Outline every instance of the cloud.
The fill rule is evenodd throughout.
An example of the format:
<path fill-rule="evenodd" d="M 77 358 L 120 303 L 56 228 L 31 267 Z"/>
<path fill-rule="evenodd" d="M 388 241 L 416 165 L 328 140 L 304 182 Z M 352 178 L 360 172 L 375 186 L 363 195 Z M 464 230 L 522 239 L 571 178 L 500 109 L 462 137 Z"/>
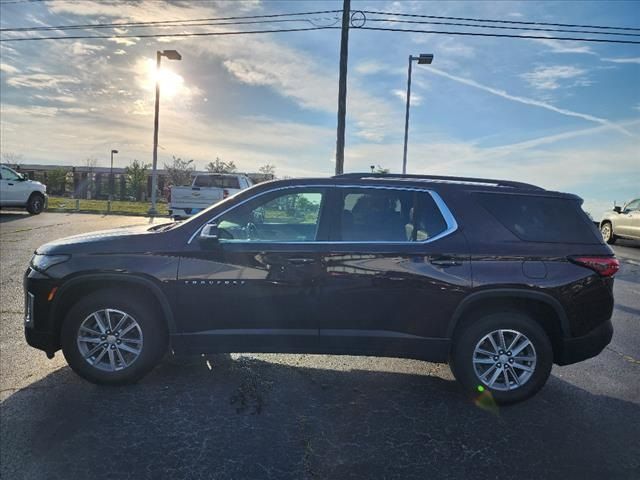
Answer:
<path fill-rule="evenodd" d="M 219 37 L 206 43 L 194 42 L 192 47 L 202 49 L 208 55 L 222 59 L 222 64 L 231 75 L 239 81 L 251 85 L 267 86 L 279 94 L 294 101 L 300 107 L 335 115 L 337 104 L 337 73 L 334 68 L 327 68 L 322 62 L 302 51 L 268 37 L 258 39 L 253 37 L 231 38 Z M 368 141 L 380 141 L 397 126 L 390 119 L 394 117 L 392 104 L 368 93 L 357 78 L 350 77 L 348 88 L 348 104 L 347 109 L 348 121 L 356 125 L 355 135 Z"/>
<path fill-rule="evenodd" d="M 119 49 L 115 51 L 112 53 L 115 55 L 126 55 L 127 53 L 126 51 L 122 49 Z"/>
<path fill-rule="evenodd" d="M 633 64 L 640 64 L 640 57 L 628 57 L 626 58 L 602 58 L 601 60 L 603 61 L 615 63 L 619 63 L 626 64 L 624 63 Z"/>
<path fill-rule="evenodd" d="M 76 97 L 68 95 L 35 95 L 34 98 L 47 101 L 59 102 L 68 104 L 71 103 L 76 103 L 79 101 Z"/>
<path fill-rule="evenodd" d="M 389 70 L 388 66 L 379 61 L 373 60 L 362 62 L 355 66 L 354 71 L 362 75 L 369 75 L 381 73 Z"/>
<path fill-rule="evenodd" d="M 445 58 L 455 57 L 465 59 L 469 59 L 476 56 L 476 49 L 468 45 L 457 39 L 450 37 L 444 37 L 439 40 L 436 47 L 439 57 L 442 56 Z"/>
<path fill-rule="evenodd" d="M 545 109 L 559 114 L 571 117 L 580 118 L 592 122 L 610 126 L 616 130 L 629 136 L 633 136 L 628 130 L 608 120 L 590 115 L 570 110 L 557 107 L 551 104 L 530 98 L 512 95 L 503 90 L 498 89 L 481 84 L 473 80 L 456 76 L 435 68 L 431 67 L 427 71 L 450 79 L 455 81 L 487 92 L 500 97 L 523 104 Z"/>
<path fill-rule="evenodd" d="M 23 87 L 39 89 L 55 88 L 67 84 L 77 84 L 81 82 L 80 79 L 65 75 L 53 75 L 42 73 L 35 73 L 31 74 L 27 74 L 15 75 L 7 80 L 7 84 L 18 88 Z"/>
<path fill-rule="evenodd" d="M 10 74 L 12 74 L 20 72 L 21 71 L 17 68 L 5 63 L 0 63 L 0 71 Z"/>
<path fill-rule="evenodd" d="M 73 43 L 71 47 L 71 53 L 74 55 L 87 55 L 92 54 L 105 48 L 104 46 L 91 44 L 86 43 L 77 41 Z"/>
<path fill-rule="evenodd" d="M 556 65 L 558 66 L 541 66 L 536 68 L 532 71 L 519 75 L 527 81 L 530 86 L 536 89 L 552 90 L 562 87 L 561 83 L 566 80 L 577 79 L 571 83 L 571 86 L 586 86 L 590 84 L 589 80 L 582 78 L 585 74 L 586 70 L 572 66 Z"/>
<path fill-rule="evenodd" d="M 391 93 L 402 101 L 403 104 L 406 104 L 406 90 L 400 89 L 394 89 Z M 417 106 L 422 105 L 423 97 L 417 94 L 413 93 L 411 95 L 411 106 Z"/>
<path fill-rule="evenodd" d="M 332 174 L 330 162 L 318 162 L 318 158 L 326 158 L 331 155 L 335 139 L 335 129 L 273 119 L 266 117 L 244 117 L 217 122 L 191 111 L 164 111 L 164 104 L 160 142 L 159 163 L 168 162 L 173 154 L 195 159 L 198 168 L 202 168 L 216 156 L 232 160 L 244 171 L 255 171 L 266 163 L 276 164 L 280 175 L 310 176 Z M 150 160 L 152 147 L 150 143 L 153 123 L 153 109 L 140 116 L 122 115 L 117 109 L 107 106 L 97 113 L 87 111 L 66 115 L 71 110 L 52 107 L 27 107 L 20 105 L 3 104 L 3 125 L 6 117 L 6 128 L 2 146 L 8 150 L 28 152 L 30 162 L 49 164 L 74 164 L 89 156 L 100 158 L 114 145 L 118 145 L 121 152 L 116 164 L 123 167 L 134 158 Z M 74 142 L 63 141 L 71 132 L 74 136 Z M 33 138 L 43 139 L 33 143 Z"/>
<path fill-rule="evenodd" d="M 132 46 L 136 44 L 136 43 L 141 39 L 137 37 L 125 38 L 113 37 L 109 37 L 107 40 L 115 43 L 121 45 L 128 46 Z"/>
<path fill-rule="evenodd" d="M 549 51 L 553 53 L 568 54 L 582 54 L 597 55 L 597 53 L 592 50 L 591 47 L 583 43 L 571 41 L 563 41 L 548 39 L 531 39 L 531 41 L 547 46 Z"/>

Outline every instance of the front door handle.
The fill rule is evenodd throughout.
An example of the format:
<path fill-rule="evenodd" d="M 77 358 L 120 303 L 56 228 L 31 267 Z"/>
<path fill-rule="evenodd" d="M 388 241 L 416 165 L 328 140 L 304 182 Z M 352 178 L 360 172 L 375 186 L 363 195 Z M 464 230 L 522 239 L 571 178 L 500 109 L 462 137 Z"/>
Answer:
<path fill-rule="evenodd" d="M 292 258 L 288 259 L 288 262 L 295 265 L 299 265 L 310 264 L 315 262 L 315 259 L 306 257 L 302 257 L 298 258 Z"/>
<path fill-rule="evenodd" d="M 457 260 L 451 259 L 435 258 L 437 259 L 433 259 L 429 262 L 433 265 L 443 267 L 461 266 L 462 262 Z"/>

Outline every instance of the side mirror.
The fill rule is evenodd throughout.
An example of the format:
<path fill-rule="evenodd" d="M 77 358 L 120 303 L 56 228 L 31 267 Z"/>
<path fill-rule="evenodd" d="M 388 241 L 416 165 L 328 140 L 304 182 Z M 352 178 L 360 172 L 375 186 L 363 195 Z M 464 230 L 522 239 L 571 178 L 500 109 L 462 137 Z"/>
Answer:
<path fill-rule="evenodd" d="M 614 206 L 613 211 L 617 213 L 621 213 L 622 212 L 622 208 L 619 206 Z"/>
<path fill-rule="evenodd" d="M 219 235 L 218 228 L 217 224 L 208 224 L 203 227 L 199 237 L 199 242 L 201 246 L 210 248 L 214 246 L 219 244 Z"/>

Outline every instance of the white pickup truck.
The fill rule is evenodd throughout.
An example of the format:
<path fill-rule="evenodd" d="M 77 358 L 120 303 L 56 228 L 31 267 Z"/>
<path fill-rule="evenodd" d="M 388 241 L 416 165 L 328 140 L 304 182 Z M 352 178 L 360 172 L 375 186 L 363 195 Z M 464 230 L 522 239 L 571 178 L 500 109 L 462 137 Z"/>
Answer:
<path fill-rule="evenodd" d="M 0 207 L 16 207 L 25 208 L 31 214 L 36 215 L 42 212 L 46 205 L 47 201 L 46 186 L 39 182 L 30 180 L 21 174 L 4 165 L 0 165 Z"/>
<path fill-rule="evenodd" d="M 225 198 L 253 185 L 250 179 L 245 174 L 224 174 L 212 173 L 210 174 L 196 174 L 193 179 L 191 186 L 172 186 L 170 192 L 170 197 L 169 214 L 175 219 L 179 219 L 186 218 L 193 215 Z"/>

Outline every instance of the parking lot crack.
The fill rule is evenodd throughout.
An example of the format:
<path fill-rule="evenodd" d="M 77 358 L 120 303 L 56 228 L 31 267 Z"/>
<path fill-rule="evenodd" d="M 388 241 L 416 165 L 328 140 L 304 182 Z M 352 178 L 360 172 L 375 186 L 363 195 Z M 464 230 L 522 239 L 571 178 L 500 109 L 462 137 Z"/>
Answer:
<path fill-rule="evenodd" d="M 618 351 L 613 348 L 607 345 L 606 349 L 611 351 L 615 353 L 631 364 L 640 365 L 640 360 L 635 358 L 631 356 Z"/>

